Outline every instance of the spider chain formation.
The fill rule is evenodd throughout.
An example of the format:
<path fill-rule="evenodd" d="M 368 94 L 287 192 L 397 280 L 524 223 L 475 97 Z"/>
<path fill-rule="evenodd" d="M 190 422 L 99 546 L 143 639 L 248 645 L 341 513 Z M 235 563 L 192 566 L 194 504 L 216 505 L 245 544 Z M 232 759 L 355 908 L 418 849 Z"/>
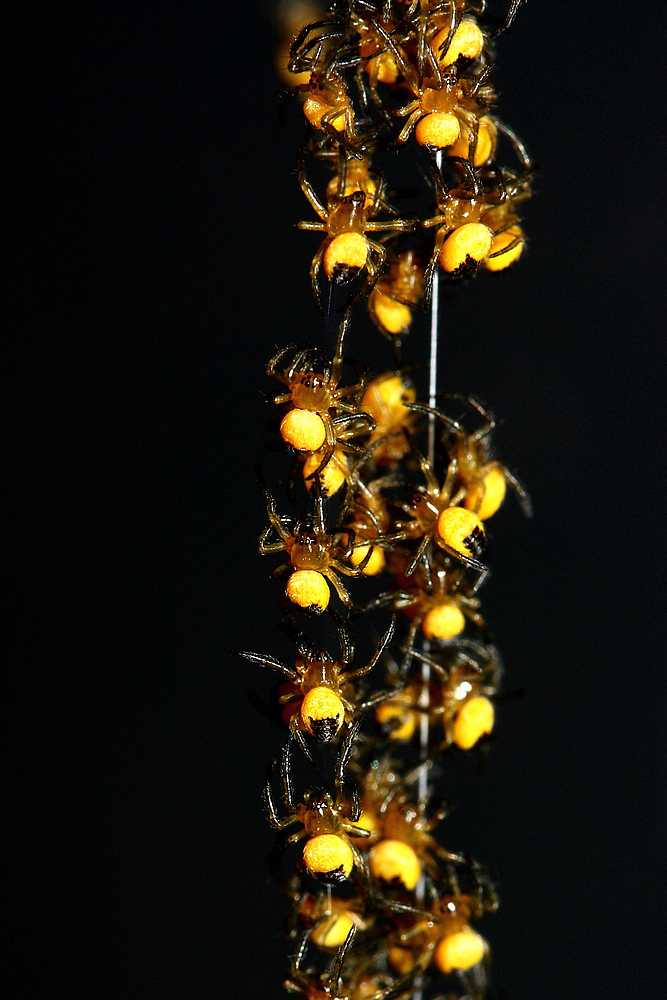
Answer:
<path fill-rule="evenodd" d="M 321 236 L 311 264 L 311 286 L 316 303 L 338 330 L 333 352 L 294 342 L 277 351 L 266 371 L 278 386 L 274 401 L 279 436 L 293 456 L 286 499 L 277 498 L 257 470 L 267 513 L 258 551 L 278 559 L 272 574 L 281 580 L 282 626 L 294 642 L 294 658 L 278 659 L 268 652 L 242 651 L 240 655 L 281 675 L 274 708 L 288 734 L 282 754 L 270 770 L 264 792 L 269 821 L 278 832 L 272 859 L 275 879 L 292 901 L 286 930 L 294 949 L 285 988 L 310 1000 L 386 1000 L 417 995 L 483 1000 L 488 994 L 489 945 L 474 925 L 498 903 L 487 869 L 438 835 L 448 807 L 435 801 L 423 777 L 436 778 L 443 764 L 486 743 L 492 731 L 503 665 L 483 617 L 479 592 L 489 573 L 485 560 L 486 524 L 502 506 L 508 486 L 527 515 L 531 505 L 523 486 L 493 454 L 494 416 L 475 398 L 452 393 L 419 402 L 402 349 L 416 315 L 429 305 L 435 280 L 454 286 L 480 271 L 499 272 L 519 259 L 525 242 L 516 207 L 529 196 L 533 167 L 519 138 L 496 116 L 492 76 L 496 36 L 512 24 L 520 0 L 497 16 L 483 0 L 348 1 L 330 4 L 326 14 L 299 4 L 281 6 L 287 42 L 281 51 L 281 74 L 306 120 L 307 135 L 297 157 L 298 182 L 313 215 L 298 226 Z M 365 309 L 393 352 L 390 369 L 376 375 L 346 354 L 352 319 Z M 390 177 L 395 164 L 413 174 L 408 192 Z M 296 773 L 309 765 L 311 785 L 298 783 Z M 498 165 L 498 151 L 513 165 Z"/>

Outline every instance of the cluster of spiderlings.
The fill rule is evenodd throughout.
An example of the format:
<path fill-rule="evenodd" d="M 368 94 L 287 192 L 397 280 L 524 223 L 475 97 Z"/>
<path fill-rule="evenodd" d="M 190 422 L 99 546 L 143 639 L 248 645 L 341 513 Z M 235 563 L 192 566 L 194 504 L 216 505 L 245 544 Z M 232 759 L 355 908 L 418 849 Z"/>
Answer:
<path fill-rule="evenodd" d="M 275 879 L 293 901 L 286 931 L 295 944 L 286 989 L 314 1000 L 388 1000 L 428 989 L 449 997 L 486 997 L 489 947 L 473 924 L 498 904 L 487 870 L 466 854 L 444 847 L 435 833 L 448 811 L 430 800 L 424 775 L 436 773 L 444 755 L 470 751 L 491 734 L 502 668 L 482 615 L 479 590 L 489 573 L 483 560 L 486 521 L 499 510 L 509 485 L 528 514 L 529 498 L 514 476 L 492 454 L 493 417 L 475 398 L 450 394 L 421 403 L 402 360 L 402 343 L 416 311 L 428 305 L 434 280 L 461 281 L 480 269 L 499 271 L 517 259 L 525 242 L 515 206 L 530 194 L 531 165 L 519 140 L 492 112 L 496 99 L 490 80 L 495 36 L 510 24 L 519 2 L 495 19 L 482 1 L 417 2 L 345 0 L 299 31 L 282 63 L 307 122 L 307 137 L 298 155 L 299 184 L 319 220 L 300 222 L 300 228 L 325 234 L 310 269 L 314 299 L 338 331 L 332 355 L 317 347 L 289 344 L 271 358 L 266 371 L 282 388 L 274 400 L 281 439 L 294 456 L 288 487 L 303 513 L 289 517 L 259 472 L 268 521 L 258 541 L 261 554 L 283 556 L 276 568 L 285 629 L 296 644 L 295 661 L 287 664 L 262 651 L 239 654 L 283 674 L 277 697 L 288 740 L 265 785 L 268 820 L 279 832 L 274 858 Z M 393 149 L 408 167 L 426 156 L 429 170 L 414 170 L 417 183 L 430 176 L 421 213 L 397 211 L 388 179 L 376 164 Z M 351 326 L 367 307 L 374 324 L 392 345 L 394 368 L 373 377 L 367 365 L 347 357 Z M 316 768 L 312 787 L 295 789 L 294 754 Z M 503 136 L 519 168 L 499 167 L 495 154 Z M 355 663 L 355 644 L 374 636 L 373 649 Z M 330 622 L 329 637 L 319 649 L 322 622 Z M 311 174 L 324 171 L 321 195 Z"/>

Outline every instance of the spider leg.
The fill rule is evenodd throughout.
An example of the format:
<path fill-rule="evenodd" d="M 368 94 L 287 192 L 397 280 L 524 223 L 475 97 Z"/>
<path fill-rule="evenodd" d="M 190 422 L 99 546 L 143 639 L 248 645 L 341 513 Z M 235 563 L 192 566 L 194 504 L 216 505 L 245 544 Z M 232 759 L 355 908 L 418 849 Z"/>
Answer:
<path fill-rule="evenodd" d="M 247 651 L 234 651 L 234 655 L 242 657 L 250 661 L 271 667 L 283 673 L 291 680 L 297 681 L 299 677 L 298 672 L 291 668 L 285 665 L 275 658 Z"/>
<path fill-rule="evenodd" d="M 396 628 L 397 618 L 395 614 L 393 614 L 388 627 L 374 655 L 367 665 L 356 670 L 345 673 L 345 680 L 349 680 L 360 677 L 365 676 L 371 672 L 392 640 Z"/>
<path fill-rule="evenodd" d="M 304 755 L 311 764 L 314 764 L 314 762 L 306 741 L 303 731 L 299 728 L 298 719 L 298 712 L 294 714 L 290 723 L 290 730 L 293 738 L 295 739 Z"/>
<path fill-rule="evenodd" d="M 314 257 L 311 264 L 310 273 L 312 291 L 316 306 L 319 312 L 324 316 L 324 312 L 319 285 L 319 275 L 324 254 L 328 240 L 324 240 Z"/>

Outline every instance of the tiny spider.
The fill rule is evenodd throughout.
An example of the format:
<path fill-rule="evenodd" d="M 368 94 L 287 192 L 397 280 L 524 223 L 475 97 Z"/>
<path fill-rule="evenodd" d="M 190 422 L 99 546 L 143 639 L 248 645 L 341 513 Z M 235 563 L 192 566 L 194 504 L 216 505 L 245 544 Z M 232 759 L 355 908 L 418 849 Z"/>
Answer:
<path fill-rule="evenodd" d="M 360 409 L 357 403 L 369 378 L 361 366 L 356 366 L 357 383 L 341 387 L 342 347 L 349 319 L 345 318 L 341 325 L 337 349 L 332 362 L 325 361 L 320 351 L 312 348 L 302 349 L 292 344 L 277 353 L 269 362 L 266 370 L 268 375 L 285 385 L 287 390 L 273 398 L 276 405 L 291 404 L 281 421 L 280 434 L 285 442 L 301 453 L 321 453 L 321 460 L 307 478 L 313 478 L 323 471 L 337 448 L 346 452 L 363 453 L 363 448 L 349 439 L 374 430 L 374 420 Z M 281 362 L 287 365 L 280 371 Z"/>
<path fill-rule="evenodd" d="M 418 804 L 407 801 L 405 794 L 397 790 L 385 798 L 376 813 L 377 827 L 370 832 L 379 838 L 369 851 L 369 867 L 373 877 L 385 883 L 400 884 L 410 891 L 414 890 L 424 871 L 437 880 L 441 878 L 441 873 L 432 855 L 442 860 L 464 866 L 468 863 L 464 856 L 446 851 L 431 835 L 431 831 L 448 815 L 448 808 L 443 806 L 427 819 L 425 803 Z"/>
<path fill-rule="evenodd" d="M 470 749 L 478 743 L 481 738 L 491 733 L 495 722 L 495 711 L 492 699 L 497 695 L 502 673 L 502 666 L 497 648 L 470 641 L 461 645 L 453 662 L 444 667 L 436 657 L 414 649 L 403 649 L 409 656 L 429 665 L 441 682 L 435 685 L 429 707 L 429 723 L 433 726 L 439 724 L 444 728 L 445 742 L 432 753 L 433 758 L 452 743 L 464 750 Z M 467 655 L 466 650 L 473 655 Z"/>
<path fill-rule="evenodd" d="M 491 458 L 490 436 L 497 424 L 492 413 L 484 408 L 474 397 L 455 394 L 446 394 L 442 398 L 460 400 L 477 412 L 485 422 L 473 433 L 467 433 L 460 423 L 436 409 L 419 404 L 409 404 L 410 408 L 433 415 L 443 422 L 447 430 L 445 445 L 450 456 L 456 463 L 456 485 L 466 489 L 463 507 L 474 512 L 483 522 L 495 514 L 504 500 L 507 483 L 514 489 L 525 516 L 530 517 L 532 513 L 532 505 L 526 490 L 504 465 Z"/>
<path fill-rule="evenodd" d="M 507 171 L 487 170 L 482 181 L 466 159 L 452 158 L 451 163 L 463 177 L 459 184 L 448 190 L 438 169 L 433 164 L 431 170 L 439 214 L 422 222 L 422 228 L 426 229 L 438 226 L 433 251 L 425 272 L 425 286 L 429 290 L 437 263 L 452 278 L 468 276 L 482 265 L 491 272 L 505 269 L 520 256 L 525 239 L 513 206 L 530 196 L 530 182 L 534 169 L 530 163 L 526 163 L 524 172 L 517 176 Z"/>
<path fill-rule="evenodd" d="M 306 792 L 303 802 L 296 804 L 294 800 L 291 767 L 291 741 L 284 747 L 281 764 L 281 775 L 284 805 L 287 815 L 279 818 L 274 802 L 270 776 L 265 784 L 264 799 L 271 825 L 281 831 L 300 823 L 301 829 L 287 838 L 284 844 L 285 848 L 307 837 L 308 839 L 303 851 L 303 863 L 307 872 L 315 879 L 329 885 L 334 885 L 349 879 L 355 867 L 359 878 L 367 882 L 367 871 L 364 859 L 350 837 L 367 837 L 369 832 L 355 825 L 360 813 L 358 794 L 354 791 L 349 801 L 343 797 L 343 776 L 358 729 L 358 721 L 350 730 L 341 747 L 336 766 L 334 798 L 326 788 Z"/>
<path fill-rule="evenodd" d="M 449 649 L 429 655 L 411 647 L 402 647 L 406 660 L 400 673 L 403 677 L 412 658 L 430 666 L 433 671 L 429 684 L 428 708 L 421 708 L 420 697 L 423 686 L 421 679 L 406 685 L 401 681 L 401 689 L 377 706 L 375 714 L 377 722 L 387 730 L 390 741 L 410 742 L 418 732 L 421 718 L 426 713 L 429 719 L 429 731 L 434 734 L 436 726 L 443 726 L 445 740 L 434 743 L 429 752 L 429 759 L 436 760 L 451 743 L 464 750 L 470 749 L 493 730 L 495 714 L 493 700 L 497 695 L 503 668 L 495 646 L 470 640 L 455 640 Z"/>
<path fill-rule="evenodd" d="M 382 245 L 364 234 L 371 232 L 397 232 L 412 229 L 415 224 L 413 220 L 394 219 L 380 222 L 368 219 L 382 204 L 383 185 L 378 185 L 369 204 L 368 194 L 362 190 L 353 190 L 350 194 L 328 193 L 326 207 L 322 202 L 306 177 L 302 155 L 299 160 L 298 178 L 302 191 L 321 222 L 300 221 L 297 227 L 302 230 L 326 232 L 326 237 L 314 257 L 311 266 L 311 280 L 313 292 L 318 308 L 322 309 L 321 297 L 319 287 L 319 276 L 321 268 L 329 280 L 337 284 L 342 284 L 351 281 L 366 267 L 367 278 L 357 297 L 367 294 L 376 282 L 386 257 L 386 251 Z"/>
<path fill-rule="evenodd" d="M 388 954 L 389 965 L 397 972 L 405 974 L 412 968 L 416 959 L 427 966 L 431 961 L 442 974 L 464 973 L 488 959 L 489 949 L 487 942 L 470 926 L 471 920 L 481 917 L 484 908 L 495 908 L 491 906 L 484 907 L 473 897 L 463 894 L 442 896 L 432 903 L 432 918 L 418 922 L 411 928 L 396 935 L 396 944 L 390 947 Z"/>
<path fill-rule="evenodd" d="M 431 641 L 448 642 L 463 632 L 467 618 L 485 633 L 486 628 L 483 617 L 479 611 L 480 601 L 468 593 L 465 572 L 458 568 L 440 565 L 441 560 L 439 550 L 431 554 L 429 570 L 425 573 L 423 565 L 417 567 L 414 583 L 410 586 L 382 593 L 365 607 L 366 611 L 390 604 L 395 611 L 402 610 L 411 623 L 405 645 L 412 648 L 416 633 L 420 626 L 425 637 Z"/>
<path fill-rule="evenodd" d="M 484 549 L 486 537 L 482 522 L 474 512 L 460 506 L 466 494 L 464 487 L 455 491 L 457 464 L 455 458 L 449 463 L 442 488 L 439 484 L 430 462 L 418 452 L 418 460 L 426 482 L 425 487 L 419 487 L 410 503 L 397 502 L 397 506 L 405 512 L 410 519 L 396 521 L 397 530 L 380 537 L 379 543 L 393 543 L 405 540 L 419 540 L 418 549 L 404 572 L 406 577 L 410 577 L 421 560 L 427 571 L 429 567 L 428 556 L 428 545 L 433 541 L 449 555 L 477 572 L 478 576 L 472 591 L 473 595 L 489 573 L 488 568 L 477 558 Z M 407 407 L 417 409 L 417 404 L 407 403 Z"/>
<path fill-rule="evenodd" d="M 390 264 L 389 274 L 379 279 L 368 298 L 368 310 L 372 320 L 385 338 L 392 344 L 400 364 L 400 350 L 402 338 L 408 333 L 412 323 L 413 311 L 418 307 L 422 294 L 424 278 L 424 268 L 419 255 L 414 249 L 408 249 L 394 256 Z"/>
<path fill-rule="evenodd" d="M 356 933 L 356 926 L 353 925 L 337 952 L 331 972 L 318 974 L 304 969 L 304 962 L 312 932 L 306 930 L 292 959 L 290 974 L 283 984 L 287 992 L 300 994 L 310 1000 L 406 1000 L 412 993 L 415 978 L 430 960 L 430 954 L 417 958 L 408 972 L 396 979 L 389 975 L 371 970 L 376 958 L 372 955 L 356 962 L 351 972 L 343 976 L 343 966 Z"/>
<path fill-rule="evenodd" d="M 305 754 L 310 757 L 303 733 L 307 732 L 320 742 L 329 743 L 345 725 L 350 728 L 359 714 L 388 697 L 389 692 L 381 692 L 361 701 L 351 682 L 369 674 L 380 659 L 393 637 L 396 621 L 393 617 L 372 658 L 365 666 L 354 669 L 352 665 L 355 650 L 349 626 L 335 615 L 341 648 L 341 657 L 335 661 L 325 652 L 315 651 L 300 632 L 295 637 L 299 653 L 293 668 L 272 657 L 245 651 L 238 653 L 248 660 L 268 666 L 283 673 L 290 681 L 280 699 L 285 708 L 284 717 L 289 717 L 289 727 Z"/>
<path fill-rule="evenodd" d="M 330 598 L 329 583 L 333 587 L 343 604 L 351 610 L 357 610 L 347 590 L 339 578 L 339 574 L 354 577 L 361 576 L 374 551 L 372 545 L 358 566 L 347 565 L 345 561 L 350 559 L 355 548 L 368 543 L 356 543 L 354 530 L 328 532 L 325 523 L 323 498 L 316 495 L 314 501 L 315 515 L 309 515 L 298 521 L 277 514 L 275 501 L 262 478 L 257 474 L 265 499 L 269 523 L 260 536 L 258 546 L 260 554 L 284 552 L 289 556 L 287 562 L 273 571 L 274 577 L 290 573 L 286 586 L 286 597 L 294 604 L 317 613 L 323 612 L 328 606 Z M 272 532 L 278 536 L 278 541 L 269 541 Z"/>

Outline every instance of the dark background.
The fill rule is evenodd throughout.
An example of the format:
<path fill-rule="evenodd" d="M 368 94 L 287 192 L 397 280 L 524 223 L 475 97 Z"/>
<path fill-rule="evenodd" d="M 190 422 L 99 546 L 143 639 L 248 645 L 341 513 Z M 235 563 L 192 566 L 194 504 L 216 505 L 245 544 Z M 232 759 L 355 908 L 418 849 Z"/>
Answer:
<path fill-rule="evenodd" d="M 97 4 L 91 9 L 14 10 L 5 85 L 15 113 L 11 145 L 19 155 L 3 193 L 11 263 L 3 311 L 13 372 L 3 412 L 11 449 L 5 466 L 15 519 L 9 522 L 11 654 L 8 658 L 9 839 L 3 855 L 11 897 L 8 996 L 279 997 L 285 950 L 278 926 L 285 907 L 262 862 L 274 836 L 262 813 L 260 784 L 284 737 L 251 708 L 246 691 L 268 692 L 273 677 L 226 654 L 233 645 L 289 656 L 289 643 L 276 635 L 275 587 L 255 546 L 264 518 L 251 467 L 258 456 L 276 476 L 280 457 L 262 451 L 268 439 L 265 364 L 277 344 L 319 338 L 320 325 L 309 296 L 307 267 L 318 240 L 293 228 L 296 219 L 310 217 L 294 176 L 294 150 L 301 129 L 296 107 L 280 125 L 272 67 L 273 31 L 254 4 Z M 496 77 L 502 116 L 518 130 L 542 168 L 525 218 L 532 245 L 509 273 L 472 282 L 443 313 L 442 383 L 485 399 L 504 421 L 497 436 L 501 456 L 529 487 L 537 513 L 528 524 L 510 501 L 493 522 L 492 577 L 483 598 L 507 667 L 506 687 L 529 691 L 503 710 L 485 772 L 458 779 L 447 845 L 464 847 L 494 869 L 504 905 L 486 927 L 494 951 L 494 980 L 510 1000 L 657 996 L 665 986 L 665 746 L 663 482 L 664 478 L 664 129 L 662 122 L 664 24 L 609 4 L 561 5 L 532 0 L 501 43 Z"/>

